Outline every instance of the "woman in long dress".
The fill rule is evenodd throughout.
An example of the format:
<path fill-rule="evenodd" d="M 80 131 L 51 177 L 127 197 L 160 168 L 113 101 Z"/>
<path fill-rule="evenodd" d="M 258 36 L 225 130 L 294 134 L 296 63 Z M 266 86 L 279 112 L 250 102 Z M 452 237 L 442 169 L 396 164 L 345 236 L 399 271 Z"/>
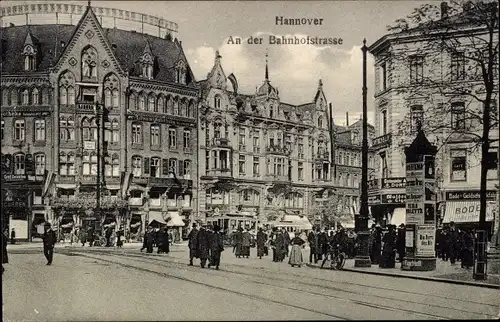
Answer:
<path fill-rule="evenodd" d="M 300 238 L 298 234 L 290 241 L 291 246 L 292 246 L 289 258 L 289 263 L 292 267 L 297 266 L 301 267 L 303 263 L 303 258 L 301 250 L 305 242 L 302 238 Z"/>

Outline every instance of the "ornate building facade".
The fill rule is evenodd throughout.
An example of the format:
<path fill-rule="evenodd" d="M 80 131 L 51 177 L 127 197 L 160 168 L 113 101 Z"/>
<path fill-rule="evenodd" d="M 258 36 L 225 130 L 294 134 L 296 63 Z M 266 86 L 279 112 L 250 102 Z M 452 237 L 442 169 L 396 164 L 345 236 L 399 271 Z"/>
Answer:
<path fill-rule="evenodd" d="M 199 171 L 200 175 L 199 208 L 209 222 L 216 222 L 226 229 L 248 226 L 253 228 L 257 225 L 272 222 L 285 216 L 307 216 L 317 195 L 334 187 L 331 160 L 330 118 L 321 80 L 311 102 L 299 106 L 281 102 L 278 89 L 271 85 L 266 60 L 266 66 L 264 82 L 257 90 L 255 94 L 246 95 L 238 92 L 238 82 L 233 74 L 226 76 L 221 63 L 221 57 L 217 51 L 214 65 L 206 79 L 200 82 L 201 94 L 199 128 Z"/>
<path fill-rule="evenodd" d="M 146 16 L 163 33 L 162 37 L 114 28 L 104 28 L 101 24 L 103 15 L 113 16 L 117 19 L 134 20 L 139 14 L 121 10 L 59 4 L 49 6 L 31 5 L 2 8 L 2 17 L 11 12 L 41 13 L 81 15 L 78 25 L 60 24 L 29 25 L 2 27 L 2 62 L 1 66 L 2 114 L 2 212 L 11 225 L 25 231 L 20 238 L 31 238 L 33 224 L 45 220 L 51 221 L 60 227 L 92 226 L 98 231 L 105 225 L 114 224 L 137 236 L 148 220 L 169 221 L 170 225 L 181 227 L 194 218 L 195 202 L 197 198 L 197 121 L 198 89 L 179 40 L 173 38 L 171 30 L 164 27 L 173 24 L 158 18 Z M 102 14 L 99 19 L 95 12 Z"/>

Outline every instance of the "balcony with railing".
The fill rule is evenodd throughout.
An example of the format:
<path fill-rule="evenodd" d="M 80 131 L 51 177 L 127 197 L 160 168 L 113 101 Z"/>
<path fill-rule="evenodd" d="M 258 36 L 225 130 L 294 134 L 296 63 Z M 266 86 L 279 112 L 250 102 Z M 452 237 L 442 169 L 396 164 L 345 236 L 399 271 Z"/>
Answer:
<path fill-rule="evenodd" d="M 231 169 L 227 168 L 220 168 L 216 169 L 210 169 L 206 171 L 208 177 L 209 176 L 215 176 L 228 177 L 232 177 Z"/>
<path fill-rule="evenodd" d="M 93 102 L 77 102 L 76 106 L 77 108 L 77 110 L 89 112 L 94 112 L 96 109 L 97 104 Z"/>
<path fill-rule="evenodd" d="M 267 146 L 266 147 L 266 151 L 268 154 L 272 154 L 283 155 L 287 156 L 290 154 L 290 150 L 283 146 L 275 145 L 269 145 Z"/>
<path fill-rule="evenodd" d="M 392 144 L 392 133 L 387 133 L 387 134 L 374 138 L 372 142 L 372 148 L 376 149 L 380 149 L 388 147 Z"/>
<path fill-rule="evenodd" d="M 329 152 L 327 151 L 320 151 L 314 155 L 314 159 L 318 161 L 329 161 Z"/>
<path fill-rule="evenodd" d="M 212 142 L 213 146 L 218 147 L 230 147 L 230 143 L 229 139 L 225 138 L 214 138 Z"/>

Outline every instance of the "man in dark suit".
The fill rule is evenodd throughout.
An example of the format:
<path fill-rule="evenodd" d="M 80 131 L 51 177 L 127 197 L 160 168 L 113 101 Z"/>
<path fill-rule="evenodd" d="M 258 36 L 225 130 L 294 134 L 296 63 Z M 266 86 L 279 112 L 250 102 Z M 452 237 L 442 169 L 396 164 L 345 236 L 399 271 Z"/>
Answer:
<path fill-rule="evenodd" d="M 53 255 L 55 243 L 56 243 L 57 239 L 55 232 L 52 228 L 50 223 L 46 223 L 45 226 L 45 231 L 42 237 L 43 241 L 43 248 L 44 254 L 47 260 L 47 264 L 45 265 L 51 265 L 53 260 Z"/>

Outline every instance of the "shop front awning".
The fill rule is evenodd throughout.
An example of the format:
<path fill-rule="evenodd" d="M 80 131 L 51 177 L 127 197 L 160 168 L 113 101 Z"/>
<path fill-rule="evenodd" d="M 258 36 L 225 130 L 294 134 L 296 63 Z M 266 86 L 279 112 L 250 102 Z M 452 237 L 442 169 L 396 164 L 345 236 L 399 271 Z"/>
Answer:
<path fill-rule="evenodd" d="M 404 224 L 405 224 L 406 216 L 406 208 L 397 207 L 399 208 L 395 208 L 391 219 L 391 225 L 401 226 L 399 225 Z"/>
<path fill-rule="evenodd" d="M 150 211 L 149 214 L 149 223 L 151 223 L 154 221 L 156 221 L 161 224 L 166 224 L 166 221 L 164 220 L 162 212 L 156 211 Z"/>
<path fill-rule="evenodd" d="M 452 222 L 459 223 L 478 223 L 479 221 L 480 203 L 477 199 L 473 201 L 447 201 L 445 207 L 446 207 L 445 214 L 443 219 L 443 223 L 448 223 Z M 494 210 L 495 204 L 488 201 L 486 211 L 486 221 L 490 222 L 494 220 Z"/>
<path fill-rule="evenodd" d="M 184 227 L 185 225 L 185 224 L 181 216 L 176 212 L 169 212 L 168 215 L 170 219 L 167 222 L 167 226 L 170 227 Z"/>

